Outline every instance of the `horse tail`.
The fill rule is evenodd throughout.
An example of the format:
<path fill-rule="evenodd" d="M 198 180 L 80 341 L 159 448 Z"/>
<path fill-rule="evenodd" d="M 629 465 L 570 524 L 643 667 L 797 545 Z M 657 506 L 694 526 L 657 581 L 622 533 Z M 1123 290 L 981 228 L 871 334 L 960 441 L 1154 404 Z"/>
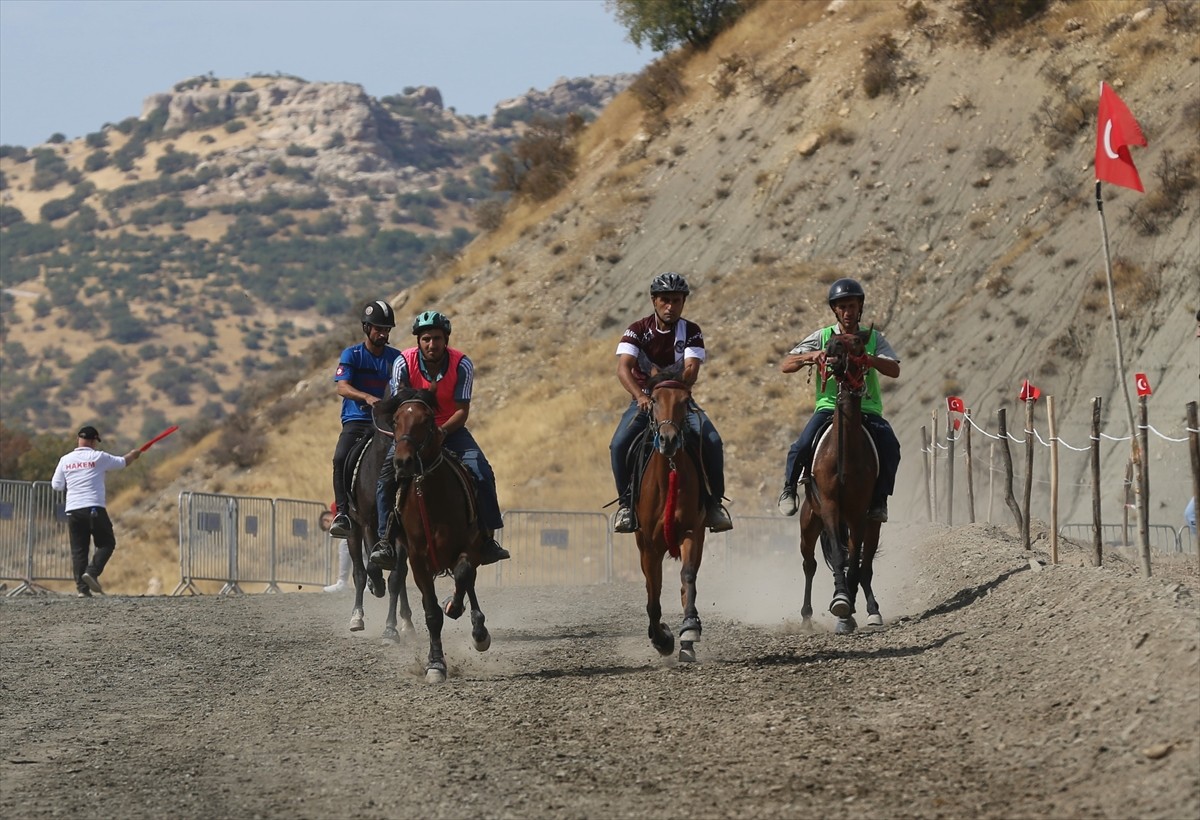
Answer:
<path fill-rule="evenodd" d="M 842 564 L 848 555 L 844 546 L 840 546 L 831 540 L 826 530 L 822 529 L 820 533 L 820 539 L 823 557 L 828 568 L 832 571 L 834 571 L 835 550 L 841 549 L 842 553 Z M 848 541 L 849 535 L 848 527 L 843 524 L 839 524 L 839 533 L 842 544 L 844 544 Z"/>

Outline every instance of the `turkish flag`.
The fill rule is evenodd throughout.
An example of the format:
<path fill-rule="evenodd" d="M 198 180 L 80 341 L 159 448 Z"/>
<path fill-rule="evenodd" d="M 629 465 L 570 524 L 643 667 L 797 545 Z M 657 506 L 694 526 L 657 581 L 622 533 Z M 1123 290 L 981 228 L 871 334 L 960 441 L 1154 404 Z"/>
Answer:
<path fill-rule="evenodd" d="M 1027 380 L 1023 380 L 1019 394 L 1020 401 L 1036 401 L 1041 395 L 1040 389 L 1033 385 Z"/>
<path fill-rule="evenodd" d="M 953 428 L 956 432 L 960 429 L 961 425 L 961 419 L 953 419 Z"/>
<path fill-rule="evenodd" d="M 1097 139 L 1095 155 L 1095 174 L 1097 179 L 1144 192 L 1143 186 L 1132 159 L 1128 145 L 1147 146 L 1147 141 L 1132 114 L 1110 86 L 1102 82 L 1097 120 Z"/>
<path fill-rule="evenodd" d="M 955 396 L 948 396 L 946 400 L 947 402 L 948 411 L 955 412 L 964 413 L 966 409 L 965 404 L 962 398 Z"/>
<path fill-rule="evenodd" d="M 1135 373 L 1135 384 L 1138 397 L 1153 395 L 1147 376 L 1143 373 Z"/>

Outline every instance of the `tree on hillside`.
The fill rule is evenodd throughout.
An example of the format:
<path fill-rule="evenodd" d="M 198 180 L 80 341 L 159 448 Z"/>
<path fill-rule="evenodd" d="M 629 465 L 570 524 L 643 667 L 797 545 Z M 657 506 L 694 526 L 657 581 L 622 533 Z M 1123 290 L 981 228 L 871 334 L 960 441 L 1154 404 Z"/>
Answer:
<path fill-rule="evenodd" d="M 746 6 L 744 0 L 606 0 L 606 8 L 615 15 L 617 21 L 628 30 L 629 41 L 640 48 L 646 42 L 654 51 L 665 53 L 674 46 L 686 43 L 703 49 L 725 28 L 737 19 Z"/>

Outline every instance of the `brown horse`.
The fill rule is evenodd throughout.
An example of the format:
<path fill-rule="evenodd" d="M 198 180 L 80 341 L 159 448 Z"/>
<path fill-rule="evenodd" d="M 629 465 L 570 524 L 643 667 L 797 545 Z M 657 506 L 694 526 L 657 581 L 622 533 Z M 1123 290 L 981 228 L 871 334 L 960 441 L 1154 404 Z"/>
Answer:
<path fill-rule="evenodd" d="M 442 447 L 443 435 L 436 422 L 436 396 L 430 391 L 407 389 L 388 401 L 396 403 L 392 416 L 395 444 L 394 466 L 400 485 L 394 508 L 403 529 L 414 582 L 420 591 L 431 643 L 425 672 L 427 682 L 440 683 L 446 680 L 446 667 L 441 638 L 445 614 L 456 620 L 464 612 L 464 596 L 469 597 L 474 648 L 480 652 L 488 650 L 491 640 L 475 591 L 475 580 L 485 536 L 476 519 L 474 486 L 469 471 Z M 452 574 L 456 588 L 443 607 L 438 604 L 434 582 L 436 575 Z"/>
<path fill-rule="evenodd" d="M 675 637 L 661 619 L 662 562 L 665 553 L 682 560 L 681 593 L 684 619 L 680 631 L 679 661 L 691 662 L 696 660 L 694 643 L 700 640 L 702 627 L 696 606 L 696 579 L 701 562 L 706 529 L 701 476 L 697 459 L 687 452 L 687 445 L 699 446 L 699 440 L 690 441 L 684 430 L 692 392 L 686 384 L 663 372 L 651 379 L 652 419 L 646 434 L 653 436 L 654 448 L 642 477 L 636 507 L 638 525 L 636 535 L 647 592 L 648 635 L 653 645 L 662 656 L 672 654 Z"/>
<path fill-rule="evenodd" d="M 399 640 L 400 634 L 397 630 L 397 604 L 400 603 L 401 632 L 409 633 L 414 630 L 405 583 L 407 570 L 402 562 L 390 572 L 385 586 L 381 570 L 372 563 L 363 561 L 364 548 L 372 542 L 377 526 L 376 481 L 390 442 L 386 431 L 377 426 L 352 476 L 347 479 L 350 498 L 348 511 L 351 522 L 351 535 L 346 539 L 352 562 L 355 594 L 350 627 L 350 631 L 362 631 L 365 627 L 365 616 L 363 602 L 364 587 L 368 587 L 375 597 L 383 597 L 386 588 L 390 596 L 387 619 L 382 637 L 389 640 Z"/>
<path fill-rule="evenodd" d="M 825 559 L 834 576 L 834 593 L 829 611 L 837 618 L 836 633 L 847 634 L 858 628 L 853 616 L 857 589 L 861 586 L 867 605 L 869 626 L 882 626 L 879 607 L 871 589 L 873 559 L 879 543 L 880 523 L 868 519 L 867 512 L 879 468 L 877 454 L 862 421 L 861 403 L 868 366 L 865 345 L 871 331 L 865 329 L 854 334 L 834 334 L 827 344 L 820 378 L 834 378 L 838 385 L 837 405 L 828 431 L 820 437 L 814 451 L 810 482 L 807 486 L 800 519 L 805 588 L 802 615 L 806 627 L 811 627 L 811 588 L 816 566 L 813 547 L 819 534 Z"/>

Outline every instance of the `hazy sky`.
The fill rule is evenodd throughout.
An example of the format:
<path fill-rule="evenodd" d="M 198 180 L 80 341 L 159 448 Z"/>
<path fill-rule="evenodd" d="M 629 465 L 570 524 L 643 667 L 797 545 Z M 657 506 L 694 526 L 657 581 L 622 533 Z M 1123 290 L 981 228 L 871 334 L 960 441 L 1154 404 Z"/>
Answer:
<path fill-rule="evenodd" d="M 57 131 L 72 139 L 141 113 L 142 101 L 152 93 L 170 90 L 176 82 L 211 71 L 219 78 L 241 79 L 250 74 L 282 72 L 313 81 L 359 82 L 372 97 L 400 93 L 405 86 L 430 85 L 439 87 L 445 104 L 463 114 L 491 114 L 495 104 L 533 88 L 546 88 L 558 78 L 638 71 L 656 55 L 634 47 L 601 0 L 0 0 L 0 144 L 37 145 Z"/>

